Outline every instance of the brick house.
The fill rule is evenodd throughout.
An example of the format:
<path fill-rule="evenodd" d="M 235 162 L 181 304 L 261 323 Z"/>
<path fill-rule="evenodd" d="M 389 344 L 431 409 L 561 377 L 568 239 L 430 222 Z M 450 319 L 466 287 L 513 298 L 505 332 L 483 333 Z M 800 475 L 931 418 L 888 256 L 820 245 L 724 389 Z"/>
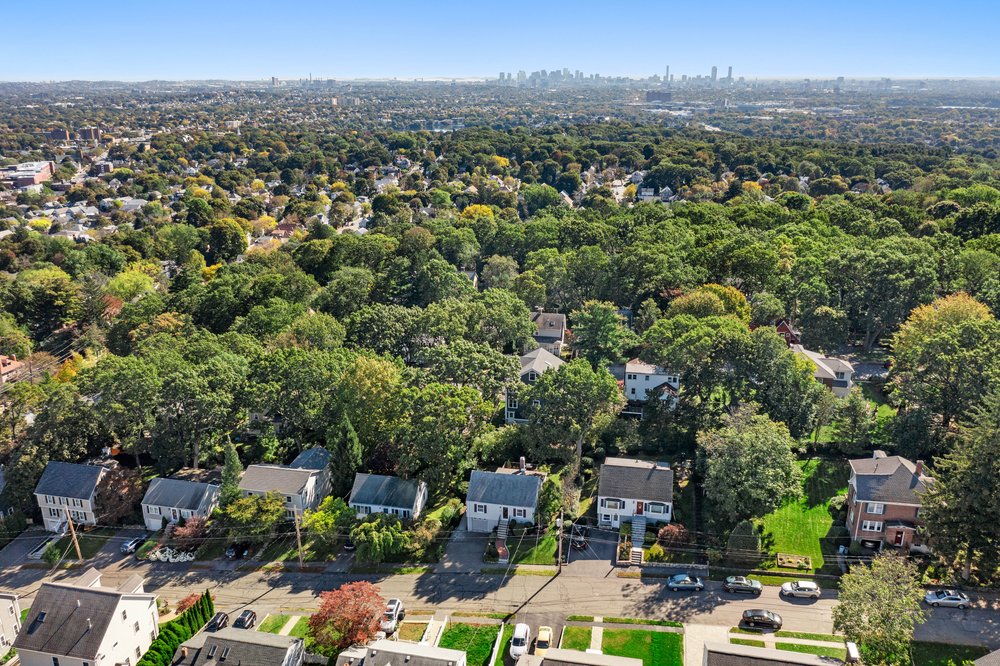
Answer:
<path fill-rule="evenodd" d="M 846 524 L 852 540 L 866 546 L 879 549 L 887 545 L 894 548 L 925 551 L 929 550 L 916 531 L 920 524 L 920 512 L 923 494 L 934 481 L 924 473 L 923 461 L 912 462 L 900 456 L 888 456 L 882 451 L 875 451 L 872 458 L 850 460 L 851 471 L 847 501 L 848 516 Z"/>

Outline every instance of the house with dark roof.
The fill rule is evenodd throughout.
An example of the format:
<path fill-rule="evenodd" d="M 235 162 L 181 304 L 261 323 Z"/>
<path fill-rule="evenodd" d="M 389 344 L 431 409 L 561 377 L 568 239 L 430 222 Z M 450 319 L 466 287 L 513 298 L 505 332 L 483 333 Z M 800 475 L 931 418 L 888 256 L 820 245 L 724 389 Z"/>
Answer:
<path fill-rule="evenodd" d="M 642 666 L 644 661 L 636 658 L 558 648 L 549 648 L 544 655 L 525 654 L 520 656 L 515 663 L 515 666 Z"/>
<path fill-rule="evenodd" d="M 229 664 L 236 666 L 302 666 L 305 656 L 303 639 L 257 631 L 249 631 L 227 627 L 214 632 L 201 631 L 179 646 L 172 662 L 172 666 L 225 666 Z"/>
<path fill-rule="evenodd" d="M 848 515 L 846 526 L 853 541 L 868 547 L 880 549 L 887 545 L 899 549 L 927 551 L 927 546 L 917 531 L 921 523 L 920 514 L 923 495 L 934 481 L 925 472 L 923 461 L 912 462 L 900 456 L 888 456 L 884 451 L 875 451 L 872 458 L 850 460 L 851 471 L 847 501 Z"/>
<path fill-rule="evenodd" d="M 364 645 L 353 646 L 341 652 L 337 657 L 336 666 L 466 666 L 467 662 L 465 651 L 436 647 L 429 644 L 398 640 L 379 639 Z"/>
<path fill-rule="evenodd" d="M 427 484 L 421 481 L 407 480 L 394 476 L 356 473 L 349 499 L 349 506 L 357 512 L 358 518 L 363 518 L 375 513 L 382 513 L 396 516 L 404 519 L 417 518 L 425 506 L 428 495 Z"/>
<path fill-rule="evenodd" d="M 158 634 L 158 612 L 155 595 L 144 592 L 142 578 L 134 575 L 116 588 L 101 585 L 101 575 L 96 569 L 91 569 L 75 580 L 43 583 L 36 594 L 29 612 L 13 644 L 23 666 L 99 666 L 103 664 L 136 664 Z"/>
<path fill-rule="evenodd" d="M 809 350 L 797 343 L 789 346 L 795 354 L 812 362 L 814 369 L 814 378 L 826 387 L 838 397 L 847 397 L 854 385 L 853 379 L 855 371 L 852 364 L 843 359 L 827 356 L 817 352 Z"/>
<path fill-rule="evenodd" d="M 99 483 L 107 472 L 106 468 L 95 465 L 76 464 L 63 462 L 49 462 L 37 484 L 34 493 L 42 514 L 44 525 L 47 530 L 55 532 L 66 531 L 67 513 L 76 524 L 97 525 L 96 500 Z"/>
<path fill-rule="evenodd" d="M 520 357 L 521 369 L 519 375 L 521 383 L 529 387 L 534 385 L 540 376 L 550 370 L 558 369 L 565 362 L 542 346 L 528 352 Z M 528 411 L 526 401 L 519 398 L 519 391 L 516 387 L 506 391 L 505 398 L 506 407 L 505 412 L 505 423 L 523 423 L 527 421 Z"/>
<path fill-rule="evenodd" d="M 829 659 L 814 655 L 771 648 L 741 645 L 720 642 L 706 641 L 703 648 L 702 666 L 828 666 L 832 663 Z"/>
<path fill-rule="evenodd" d="M 166 525 L 197 516 L 207 518 L 218 503 L 220 489 L 218 485 L 171 478 L 155 478 L 150 483 L 142 502 L 142 511 L 146 528 L 152 531 L 160 530 Z"/>
<path fill-rule="evenodd" d="M 10 593 L 0 593 L 0 659 L 9 652 L 20 629 L 21 608 L 20 608 L 18 596 Z"/>
<path fill-rule="evenodd" d="M 466 500 L 467 529 L 471 532 L 489 532 L 503 521 L 505 525 L 511 521 L 533 525 L 537 519 L 538 497 L 544 475 L 532 473 L 523 468 L 517 469 L 500 468 L 495 472 L 475 470 L 471 473 Z"/>
<path fill-rule="evenodd" d="M 327 477 L 325 471 L 306 468 L 296 468 L 279 465 L 249 465 L 242 476 L 239 487 L 243 496 L 263 495 L 270 492 L 278 494 L 284 501 L 287 520 L 293 520 L 296 515 L 301 516 L 306 509 L 315 509 L 329 493 L 329 487 L 324 488 L 323 479 Z"/>
<path fill-rule="evenodd" d="M 333 454 L 323 446 L 314 446 L 303 451 L 289 464 L 289 468 L 312 470 L 318 472 L 317 481 L 317 493 L 324 498 L 332 491 L 332 482 L 330 465 Z"/>
<path fill-rule="evenodd" d="M 648 522 L 667 523 L 672 520 L 672 506 L 674 473 L 670 467 L 662 463 L 614 457 L 607 457 L 601 467 L 598 486 L 598 500 L 597 511 L 599 524 L 616 528 L 623 522 L 634 522 L 638 517 Z"/>
<path fill-rule="evenodd" d="M 536 344 L 556 356 L 560 356 L 566 343 L 567 321 L 566 315 L 557 313 L 550 313 L 539 311 L 531 312 L 531 321 L 536 327 L 536 331 L 532 336 Z"/>

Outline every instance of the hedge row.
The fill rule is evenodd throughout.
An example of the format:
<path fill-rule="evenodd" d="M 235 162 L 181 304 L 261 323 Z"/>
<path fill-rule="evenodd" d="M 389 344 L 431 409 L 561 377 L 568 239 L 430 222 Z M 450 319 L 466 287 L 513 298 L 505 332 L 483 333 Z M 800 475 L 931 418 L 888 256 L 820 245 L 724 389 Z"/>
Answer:
<path fill-rule="evenodd" d="M 189 639 L 209 622 L 215 612 L 214 604 L 207 590 L 195 604 L 176 618 L 166 623 L 160 627 L 159 634 L 148 650 L 135 666 L 170 666 L 173 660 L 174 655 L 181 644 Z"/>

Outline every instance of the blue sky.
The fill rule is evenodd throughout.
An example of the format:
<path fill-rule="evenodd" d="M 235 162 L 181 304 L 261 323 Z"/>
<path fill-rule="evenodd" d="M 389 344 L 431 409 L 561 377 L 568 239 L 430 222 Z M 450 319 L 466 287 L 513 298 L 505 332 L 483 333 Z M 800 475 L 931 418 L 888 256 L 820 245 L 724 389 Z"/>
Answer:
<path fill-rule="evenodd" d="M 634 0 L 628 3 L 536 0 L 407 0 L 325 0 L 104 0 L 90 5 L 73 0 L 51 0 L 45 3 L 4 2 L 0 80 L 120 79 L 297 78 L 387 78 L 495 76 L 500 71 L 567 68 L 612 75 L 660 74 L 668 63 L 673 74 L 707 74 L 714 63 L 722 76 L 731 64 L 736 76 L 759 77 L 847 76 L 936 77 L 953 76 L 1000 77 L 1000 52 L 995 31 L 1000 22 L 1000 4 L 990 0 L 942 2 L 886 0 L 882 2 L 796 0 L 714 1 Z"/>

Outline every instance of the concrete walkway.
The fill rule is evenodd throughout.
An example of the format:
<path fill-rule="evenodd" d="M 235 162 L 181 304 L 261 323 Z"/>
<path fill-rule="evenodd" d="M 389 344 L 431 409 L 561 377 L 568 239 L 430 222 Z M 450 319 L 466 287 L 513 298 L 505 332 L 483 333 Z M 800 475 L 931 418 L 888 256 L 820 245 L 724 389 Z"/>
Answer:
<path fill-rule="evenodd" d="M 598 624 L 604 621 L 602 616 L 595 616 L 594 619 L 595 626 L 591 629 L 591 635 L 590 650 L 597 650 L 599 653 L 602 649 L 603 639 L 603 627 Z"/>
<path fill-rule="evenodd" d="M 292 615 L 279 631 L 277 635 L 282 635 L 286 636 L 290 634 L 292 630 L 302 616 Z"/>
<path fill-rule="evenodd" d="M 729 631 L 727 627 L 699 624 L 685 624 L 684 631 L 684 666 L 701 666 L 704 661 L 704 643 L 709 642 L 729 643 Z"/>
<path fill-rule="evenodd" d="M 428 624 L 421 642 L 433 646 L 437 646 L 438 643 L 445 627 L 446 620 L 439 620 L 434 617 L 432 617 Z"/>

